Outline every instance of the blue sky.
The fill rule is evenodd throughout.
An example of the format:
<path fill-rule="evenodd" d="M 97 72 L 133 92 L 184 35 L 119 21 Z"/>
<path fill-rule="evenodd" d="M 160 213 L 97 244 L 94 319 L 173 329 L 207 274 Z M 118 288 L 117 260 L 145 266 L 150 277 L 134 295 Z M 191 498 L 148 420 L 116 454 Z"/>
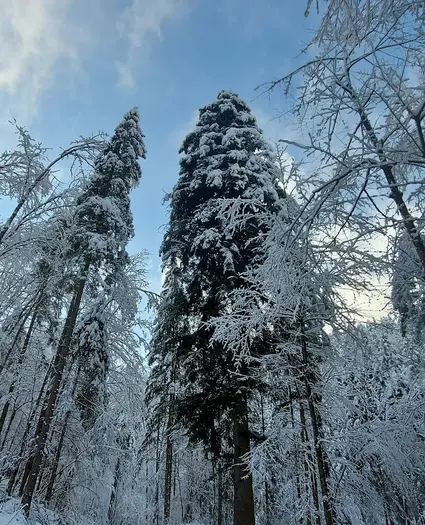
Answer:
<path fill-rule="evenodd" d="M 196 123 L 197 109 L 213 100 L 220 89 L 233 89 L 250 104 L 267 138 L 274 140 L 285 135 L 285 122 L 275 120 L 276 115 L 284 106 L 284 99 L 277 94 L 271 98 L 258 96 L 255 87 L 288 72 L 301 61 L 300 51 L 311 35 L 316 16 L 304 17 L 305 2 L 301 0 L 13 0 L 0 0 L 0 139 L 6 148 L 13 144 L 12 128 L 6 122 L 13 116 L 28 128 L 33 136 L 55 150 L 79 136 L 102 130 L 111 133 L 125 112 L 133 106 L 139 106 L 149 159 L 142 164 L 143 181 L 132 197 L 136 234 L 131 246 L 132 250 L 147 249 L 152 256 L 152 279 L 154 288 L 159 288 L 160 279 L 158 251 L 167 217 L 165 208 L 161 203 L 165 191 L 171 190 L 178 176 L 178 150 L 183 137 Z"/>

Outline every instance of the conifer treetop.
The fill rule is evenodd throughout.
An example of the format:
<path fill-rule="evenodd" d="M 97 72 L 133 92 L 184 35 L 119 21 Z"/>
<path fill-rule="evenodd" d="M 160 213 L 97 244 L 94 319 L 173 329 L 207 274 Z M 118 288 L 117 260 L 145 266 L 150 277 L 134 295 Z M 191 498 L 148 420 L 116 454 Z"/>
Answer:
<path fill-rule="evenodd" d="M 113 136 L 95 162 L 94 171 L 92 178 L 77 201 L 76 217 L 79 230 L 75 238 L 77 242 L 77 248 L 84 256 L 86 260 L 95 261 L 95 260 L 116 259 L 119 253 L 124 253 L 126 244 L 134 234 L 133 222 L 130 206 L 129 192 L 139 183 L 142 174 L 138 158 L 146 158 L 146 151 L 144 143 L 144 136 L 140 129 L 139 122 L 139 113 L 136 107 L 125 114 L 121 122 L 116 128 Z"/>
<path fill-rule="evenodd" d="M 98 158 L 95 164 L 96 179 L 108 175 L 113 178 L 122 178 L 129 188 L 136 187 L 141 178 L 141 168 L 137 161 L 140 158 L 146 159 L 146 150 L 144 142 L 144 136 L 140 129 L 139 109 L 135 107 L 125 114 L 122 121 L 116 128 L 113 136 L 103 152 Z"/>
<path fill-rule="evenodd" d="M 213 245 L 223 254 L 226 267 L 233 268 L 231 261 L 236 254 L 239 260 L 244 257 L 240 250 L 244 250 L 248 237 L 230 240 L 223 232 L 223 226 L 217 216 L 215 205 L 220 201 L 239 199 L 247 203 L 256 203 L 274 207 L 284 196 L 277 184 L 277 171 L 274 156 L 247 104 L 233 91 L 220 91 L 214 101 L 200 109 L 198 122 L 194 130 L 185 138 L 180 152 L 184 154 L 180 162 L 180 176 L 170 196 L 171 205 L 170 226 L 165 236 L 161 251 L 166 265 L 168 256 L 181 258 L 182 241 L 176 244 L 173 239 L 182 238 L 193 248 L 202 246 L 209 251 Z M 253 217 L 251 230 L 253 235 L 257 227 Z M 254 208 L 251 204 L 251 212 L 254 213 Z"/>

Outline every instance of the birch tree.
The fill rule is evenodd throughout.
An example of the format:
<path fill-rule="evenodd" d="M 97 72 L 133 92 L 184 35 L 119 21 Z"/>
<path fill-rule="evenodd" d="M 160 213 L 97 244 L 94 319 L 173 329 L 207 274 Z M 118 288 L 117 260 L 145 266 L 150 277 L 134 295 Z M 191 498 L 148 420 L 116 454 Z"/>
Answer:
<path fill-rule="evenodd" d="M 295 140 L 283 140 L 291 148 L 296 148 L 305 154 L 301 179 L 305 189 L 306 201 L 292 226 L 298 231 L 311 228 L 314 223 L 321 224 L 322 233 L 321 242 L 324 250 L 332 250 L 337 242 L 344 249 L 367 251 L 367 244 L 373 245 L 379 236 L 389 236 L 382 243 L 392 245 L 396 226 L 403 228 L 423 271 L 425 267 L 425 246 L 420 231 L 423 203 L 423 162 L 425 151 L 423 133 L 424 104 L 423 87 L 423 3 L 418 1 L 396 0 L 383 1 L 333 0 L 327 5 L 319 28 L 307 49 L 314 56 L 303 65 L 270 85 L 270 89 L 281 88 L 285 95 L 294 94 L 296 99 L 293 109 L 300 126 Z M 381 266 L 384 272 L 390 272 L 391 261 L 387 259 Z"/>

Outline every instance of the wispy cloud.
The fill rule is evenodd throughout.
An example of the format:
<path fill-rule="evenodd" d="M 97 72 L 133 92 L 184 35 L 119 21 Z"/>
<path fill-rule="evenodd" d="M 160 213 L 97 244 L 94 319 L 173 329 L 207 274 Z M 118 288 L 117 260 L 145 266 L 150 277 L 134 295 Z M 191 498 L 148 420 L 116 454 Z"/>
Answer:
<path fill-rule="evenodd" d="M 117 25 L 119 36 L 126 42 L 126 53 L 123 59 L 117 61 L 118 83 L 121 87 L 133 88 L 135 84 L 135 72 L 138 66 L 148 59 L 153 44 L 164 39 L 164 28 L 168 23 L 178 21 L 187 13 L 188 3 L 184 0 L 132 0 L 130 5 L 124 10 L 118 20 Z"/>
<path fill-rule="evenodd" d="M 0 0 L 0 102 L 3 108 L 7 107 L 14 114 L 28 122 L 37 112 L 39 98 L 42 92 L 50 86 L 52 82 L 54 68 L 65 61 L 75 65 L 77 57 L 77 50 L 75 38 L 79 31 L 73 31 L 69 23 L 68 13 L 72 0 Z"/>

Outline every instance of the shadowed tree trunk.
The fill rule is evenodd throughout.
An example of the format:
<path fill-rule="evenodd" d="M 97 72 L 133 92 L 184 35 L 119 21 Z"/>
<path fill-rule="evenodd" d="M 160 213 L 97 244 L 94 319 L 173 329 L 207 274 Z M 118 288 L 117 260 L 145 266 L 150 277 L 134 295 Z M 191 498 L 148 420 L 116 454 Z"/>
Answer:
<path fill-rule="evenodd" d="M 5 357 L 0 365 L 0 374 L 1 374 L 8 364 L 11 355 L 25 327 L 25 324 L 30 315 L 31 312 L 28 312 L 24 315 L 20 317 L 24 317 L 23 318 L 17 330 L 13 340 L 9 348 Z"/>
<path fill-rule="evenodd" d="M 115 515 L 116 501 L 118 486 L 120 475 L 120 458 L 118 458 L 115 466 L 114 473 L 114 479 L 110 499 L 108 510 L 108 519 L 110 523 L 112 523 Z"/>
<path fill-rule="evenodd" d="M 172 438 L 168 432 L 166 442 L 166 456 L 165 469 L 164 492 L 164 523 L 167 524 L 170 516 L 171 498 L 172 477 L 173 455 L 173 447 Z"/>
<path fill-rule="evenodd" d="M 220 459 L 218 459 L 217 464 L 217 493 L 218 491 L 217 498 L 217 525 L 223 525 L 223 491 L 222 470 L 223 468 Z"/>
<path fill-rule="evenodd" d="M 307 483 L 310 485 L 313 498 L 314 509 L 312 513 L 313 515 L 313 521 L 309 514 L 307 518 L 307 525 L 309 525 L 314 521 L 315 525 L 321 525 L 320 514 L 320 508 L 316 474 L 314 468 L 315 463 L 309 447 L 309 437 L 308 434 L 304 407 L 301 401 L 299 409 L 300 411 L 301 433 L 301 440 L 305 447 L 308 447 L 304 452 L 305 455 L 304 460 L 304 467 Z"/>
<path fill-rule="evenodd" d="M 249 466 L 245 457 L 250 453 L 250 442 L 248 420 L 248 411 L 247 400 L 240 397 L 234 410 L 233 417 L 234 462 L 233 471 L 234 497 L 234 512 L 233 525 L 255 525 L 254 501 L 252 475 L 249 470 Z"/>
<path fill-rule="evenodd" d="M 174 397 L 171 393 L 168 411 L 168 418 L 166 432 L 166 455 L 165 468 L 164 491 L 164 524 L 168 523 L 170 517 L 172 482 L 173 460 L 173 441 L 171 436 L 173 425 Z"/>

